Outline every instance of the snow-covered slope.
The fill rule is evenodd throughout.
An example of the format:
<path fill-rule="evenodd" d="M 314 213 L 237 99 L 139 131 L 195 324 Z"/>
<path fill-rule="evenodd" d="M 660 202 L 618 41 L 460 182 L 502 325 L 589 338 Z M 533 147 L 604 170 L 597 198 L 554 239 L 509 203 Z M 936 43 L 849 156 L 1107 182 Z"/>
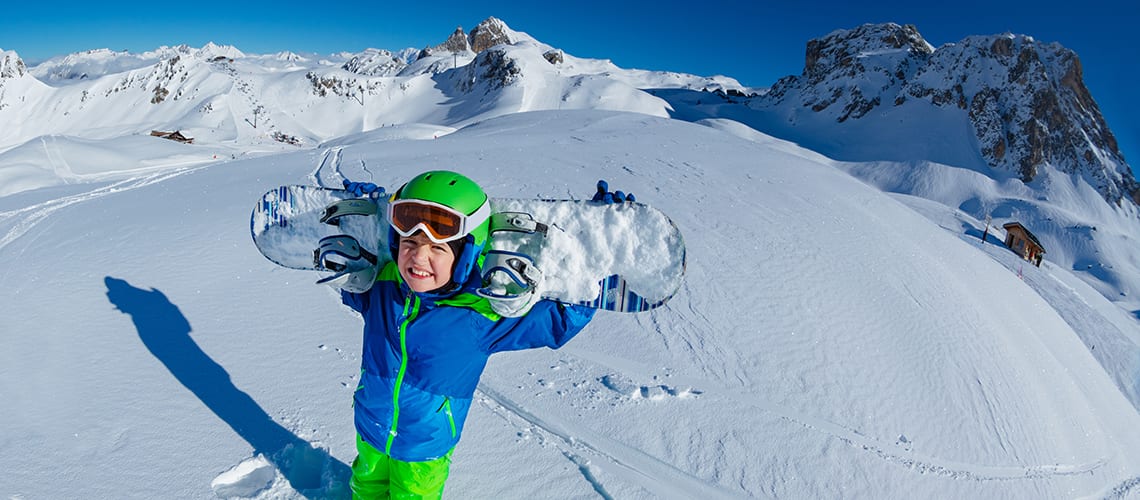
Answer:
<path fill-rule="evenodd" d="M 1113 167 L 1103 176 L 1046 164 L 1030 179 L 986 159 L 1000 134 L 982 134 L 963 96 L 990 91 L 1012 67 L 978 57 L 1020 55 L 1047 66 L 1049 78 L 1028 82 L 1063 93 L 1051 111 L 1082 102 L 1079 68 L 1062 48 L 1015 36 L 975 37 L 936 51 L 898 25 L 863 27 L 881 39 L 850 38 L 858 29 L 832 33 L 842 45 L 809 45 L 810 72 L 754 94 L 730 78 L 623 69 L 606 60 L 577 58 L 492 19 L 431 49 L 334 54 L 247 54 L 229 46 L 169 47 L 138 55 L 101 50 L 64 56 L 28 69 L 15 51 L 0 52 L 0 130 L 0 402 L 0 450 L 0 491 L 11 498 L 340 498 L 354 449 L 350 402 L 359 363 L 360 321 L 311 275 L 269 265 L 249 242 L 247 217 L 257 196 L 278 184 L 367 179 L 392 188 L 425 168 L 453 168 L 469 174 L 496 196 L 585 197 L 600 177 L 673 215 L 690 246 L 686 287 L 666 308 L 644 315 L 603 314 L 564 350 L 515 353 L 493 358 L 457 453 L 448 498 L 847 498 L 1117 498 L 1140 494 L 1140 262 L 1134 251 L 1140 223 L 1135 204 L 1105 202 L 1102 180 L 1125 179 L 1126 165 L 1095 151 L 1111 139 L 1094 106 L 1078 106 L 1095 158 Z M 1009 219 L 1030 226 L 1049 250 L 1042 268 L 1032 267 L 997 244 Z M 977 114 L 1033 108 L 1035 92 L 1012 92 Z M 181 131 L 193 145 L 151 137 L 151 130 Z M 988 67 L 956 87 L 955 67 Z M 987 245 L 981 242 L 987 214 L 994 218 Z"/>
<path fill-rule="evenodd" d="M 674 88 L 652 92 L 670 103 L 672 117 L 691 121 L 732 120 L 852 165 L 848 171 L 883 189 L 930 199 L 964 211 L 980 221 L 990 216 L 997 227 L 1014 220 L 1030 228 L 1046 247 L 1046 260 L 1072 270 L 1122 308 L 1140 319 L 1140 262 L 1135 251 L 1140 220 L 1135 199 L 1140 190 L 1096 104 L 1083 82 L 1078 55 L 1056 43 L 1045 44 L 1025 35 L 974 36 L 936 49 L 925 41 L 915 27 L 888 23 L 841 30 L 808 42 L 803 74 L 782 78 L 766 93 L 748 96 Z"/>
<path fill-rule="evenodd" d="M 734 79 L 621 69 L 606 61 L 577 58 L 490 18 L 471 31 L 469 48 L 457 51 L 405 49 L 397 52 L 375 49 L 323 57 L 285 52 L 267 55 L 246 54 L 235 47 L 210 44 L 198 49 L 182 45 L 139 54 L 96 50 L 54 58 L 27 70 L 15 51 L 0 52 L 0 123 L 15 123 L 19 126 L 0 127 L 0 182 L 9 177 L 12 163 L 3 152 L 48 134 L 100 140 L 123 135 L 147 135 L 153 130 L 176 131 L 219 149 L 218 154 L 230 154 L 226 147 L 235 144 L 287 145 L 311 147 L 325 141 L 393 125 L 425 125 L 457 127 L 504 114 L 542 109 L 607 109 L 666 116 L 669 106 L 664 101 L 638 89 L 650 87 L 740 87 Z M 51 185 L 51 178 L 40 178 L 38 183 L 21 182 L 21 190 Z"/>
<path fill-rule="evenodd" d="M 1058 266 L 1022 267 L 1005 249 L 978 243 L 976 220 L 917 199 L 893 197 L 854 179 L 817 154 L 758 134 L 746 141 L 720 129 L 640 114 L 596 111 L 549 111 L 496 117 L 432 139 L 411 128 L 414 139 L 365 135 L 323 148 L 94 179 L 0 197 L 0 290 L 4 290 L 0 329 L 0 435 L 0 493 L 13 498 L 84 498 L 339 497 L 354 450 L 350 403 L 359 363 L 360 321 L 309 273 L 278 268 L 259 256 L 248 238 L 248 215 L 259 194 L 279 184 L 350 178 L 394 186 L 426 168 L 453 168 L 465 172 L 496 196 L 551 197 L 588 196 L 599 177 L 672 215 L 688 241 L 689 267 L 685 288 L 665 307 L 647 315 L 602 314 L 566 348 L 506 354 L 492 358 L 454 462 L 447 498 L 1022 498 L 1135 496 L 1140 479 L 1140 415 L 1118 387 L 1119 380 L 1138 380 L 1138 359 L 1118 358 L 1108 372 L 1093 354 L 1106 348 L 1087 328 L 1108 324 L 1121 328 L 1112 348 L 1137 350 L 1137 325 Z M 140 159 L 162 154 L 136 145 Z"/>

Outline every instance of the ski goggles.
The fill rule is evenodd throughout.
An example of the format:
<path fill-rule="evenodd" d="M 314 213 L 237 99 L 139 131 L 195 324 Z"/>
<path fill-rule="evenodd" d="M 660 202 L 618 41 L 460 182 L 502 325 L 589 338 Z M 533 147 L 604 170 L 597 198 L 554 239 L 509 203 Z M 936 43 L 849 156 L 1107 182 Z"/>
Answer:
<path fill-rule="evenodd" d="M 441 204 L 423 200 L 407 199 L 390 201 L 388 205 L 388 221 L 397 234 L 407 237 L 422 229 L 434 243 L 445 243 L 462 238 L 488 219 L 491 213 L 489 198 L 470 216 Z"/>

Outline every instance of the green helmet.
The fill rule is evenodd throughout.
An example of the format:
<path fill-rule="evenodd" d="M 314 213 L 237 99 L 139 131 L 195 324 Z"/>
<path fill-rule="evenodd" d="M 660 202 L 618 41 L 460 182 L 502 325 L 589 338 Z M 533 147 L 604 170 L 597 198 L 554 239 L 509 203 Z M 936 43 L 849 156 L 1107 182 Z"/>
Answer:
<path fill-rule="evenodd" d="M 449 171 L 430 171 L 421 174 L 409 181 L 395 193 L 393 200 L 415 199 L 437 203 L 469 216 L 474 215 L 489 198 L 480 186 L 464 175 Z M 488 236 L 489 218 L 468 232 L 472 237 L 474 243 L 480 247 L 484 245 Z"/>
<path fill-rule="evenodd" d="M 474 228 L 465 228 L 466 232 L 462 238 L 448 243 L 452 248 L 456 258 L 452 279 L 457 284 L 465 283 L 473 271 L 478 269 L 489 236 L 490 216 L 488 197 L 481 187 L 473 181 L 459 173 L 448 171 L 428 171 L 417 176 L 398 189 L 389 201 L 410 200 L 419 200 L 438 204 L 465 215 L 483 218 Z M 399 238 L 393 227 L 390 231 L 389 243 L 393 258 L 397 258 Z"/>

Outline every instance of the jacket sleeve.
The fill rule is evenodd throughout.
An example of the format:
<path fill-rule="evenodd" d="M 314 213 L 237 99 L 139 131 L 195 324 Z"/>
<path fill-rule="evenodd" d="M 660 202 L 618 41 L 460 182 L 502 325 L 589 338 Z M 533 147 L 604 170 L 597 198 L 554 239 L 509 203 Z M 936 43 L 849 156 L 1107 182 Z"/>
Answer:
<path fill-rule="evenodd" d="M 359 313 L 363 313 L 368 298 L 369 292 L 357 293 L 349 292 L 341 289 L 341 298 L 343 303 Z"/>
<path fill-rule="evenodd" d="M 588 324 L 595 314 L 596 309 L 580 306 L 569 306 L 549 300 L 541 300 L 526 315 L 518 318 L 502 318 L 493 330 L 487 350 L 489 353 L 545 347 L 557 349 L 574 337 Z"/>
<path fill-rule="evenodd" d="M 377 289 L 375 282 L 370 289 L 363 292 L 357 293 L 341 290 L 341 297 L 342 301 L 345 305 L 362 314 L 372 300 L 377 300 L 372 298 L 373 291 Z M 394 262 L 389 261 L 379 272 L 375 281 L 398 281 L 398 271 Z"/>

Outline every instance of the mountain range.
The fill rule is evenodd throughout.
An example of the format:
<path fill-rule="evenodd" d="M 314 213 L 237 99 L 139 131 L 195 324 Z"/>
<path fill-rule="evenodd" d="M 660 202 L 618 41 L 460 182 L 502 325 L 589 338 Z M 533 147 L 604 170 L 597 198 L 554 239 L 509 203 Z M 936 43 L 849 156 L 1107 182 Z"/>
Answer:
<path fill-rule="evenodd" d="M 985 167 L 1014 175 L 1030 185 L 1046 166 L 1084 177 L 1110 202 L 1120 204 L 1125 197 L 1140 203 L 1140 189 L 1099 109 L 1083 82 L 1081 62 L 1075 53 L 1057 44 L 1043 44 L 1026 35 L 975 36 L 934 49 L 912 25 L 883 24 L 862 26 L 851 30 L 840 30 L 808 43 L 803 74 L 783 78 L 752 105 L 763 110 L 809 109 L 841 124 L 879 128 L 879 123 L 917 100 L 919 106 L 932 106 L 938 112 L 964 121 L 975 144 L 962 144 L 962 149 L 979 156 Z"/>
<path fill-rule="evenodd" d="M 838 30 L 807 42 L 803 73 L 782 78 L 768 88 L 748 88 L 729 78 L 619 68 L 607 60 L 578 58 L 512 29 L 499 19 L 489 18 L 466 33 L 460 26 L 437 46 L 321 55 L 286 52 L 251 56 L 232 46 L 166 47 L 139 54 L 101 49 L 61 56 L 28 68 L 14 51 L 0 51 L 0 120 L 9 125 L 0 129 L 0 195 L 62 183 L 83 172 L 39 147 L 45 136 L 94 141 L 155 131 L 179 131 L 198 147 L 213 148 L 213 158 L 249 153 L 252 149 L 312 147 L 350 135 L 414 126 L 435 137 L 496 116 L 545 109 L 603 109 L 682 119 L 739 131 L 738 125 L 792 142 L 853 166 L 848 171 L 885 190 L 899 189 L 900 179 L 926 175 L 928 182 L 906 182 L 906 192 L 956 207 L 978 219 L 1024 222 L 1044 242 L 1049 260 L 1078 271 L 1106 295 L 1133 311 L 1140 311 L 1140 302 L 1128 295 L 1140 287 L 1140 263 L 1127 249 L 1140 231 L 1097 232 L 1097 227 L 1137 227 L 1140 188 L 1084 82 L 1078 55 L 1057 44 L 1043 44 L 1026 35 L 973 36 L 935 49 L 913 26 L 885 23 Z M 946 172 L 992 178 L 993 191 L 962 193 Z M 1093 201 L 1086 191 L 1094 191 L 1103 203 Z"/>

